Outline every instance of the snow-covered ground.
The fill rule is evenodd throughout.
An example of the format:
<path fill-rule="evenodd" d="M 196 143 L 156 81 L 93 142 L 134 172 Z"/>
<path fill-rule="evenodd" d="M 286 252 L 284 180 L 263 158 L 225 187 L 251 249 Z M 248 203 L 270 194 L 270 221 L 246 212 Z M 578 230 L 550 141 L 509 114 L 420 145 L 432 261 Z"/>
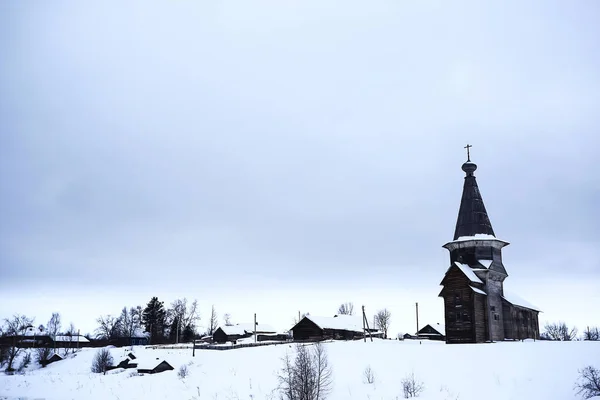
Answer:
<path fill-rule="evenodd" d="M 578 376 L 578 370 L 588 365 L 600 368 L 600 342 L 513 342 L 486 344 L 448 345 L 436 342 L 377 340 L 373 341 L 335 342 L 325 344 L 333 371 L 334 386 L 328 400 L 355 399 L 403 399 L 401 381 L 410 372 L 425 386 L 421 399 L 499 400 L 520 399 L 566 400 L 579 398 L 573 388 Z M 23 375 L 0 375 L 0 399 L 57 399 L 119 399 L 124 400 L 145 399 L 277 399 L 277 375 L 284 353 L 294 351 L 294 345 L 280 345 L 230 350 L 196 350 L 196 356 L 192 357 L 191 349 L 147 349 L 135 346 L 134 353 L 140 357 L 165 358 L 176 370 L 152 375 L 132 376 L 132 370 L 115 370 L 106 375 L 90 373 L 93 355 L 98 349 L 83 349 L 72 358 L 54 363 L 43 369 L 30 369 Z M 363 372 L 369 365 L 376 376 L 373 384 L 364 383 Z M 130 348 L 111 348 L 116 362 L 123 358 Z M 178 378 L 177 371 L 185 363 L 191 372 L 185 380 Z"/>

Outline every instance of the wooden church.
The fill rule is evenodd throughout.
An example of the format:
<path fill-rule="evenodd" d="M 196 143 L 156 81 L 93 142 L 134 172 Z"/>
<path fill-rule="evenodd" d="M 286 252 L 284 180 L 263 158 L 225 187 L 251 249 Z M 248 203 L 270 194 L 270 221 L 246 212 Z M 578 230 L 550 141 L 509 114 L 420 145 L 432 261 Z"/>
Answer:
<path fill-rule="evenodd" d="M 496 238 L 474 175 L 478 165 L 470 161 L 470 154 L 462 166 L 462 170 L 466 173 L 461 201 L 453 240 L 442 246 L 450 252 L 450 264 L 441 283 L 443 288 L 439 295 L 444 301 L 446 336 L 446 343 L 474 343 L 525 339 L 530 338 L 539 339 L 538 309 L 517 296 L 504 290 L 504 282 L 508 275 L 502 260 L 502 249 L 510 243 Z"/>

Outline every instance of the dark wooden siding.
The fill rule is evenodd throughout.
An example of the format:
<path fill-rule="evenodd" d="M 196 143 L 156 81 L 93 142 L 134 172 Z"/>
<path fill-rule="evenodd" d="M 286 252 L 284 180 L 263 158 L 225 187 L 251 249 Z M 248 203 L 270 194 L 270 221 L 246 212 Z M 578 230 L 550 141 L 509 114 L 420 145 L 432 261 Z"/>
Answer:
<path fill-rule="evenodd" d="M 238 340 L 238 339 L 247 337 L 251 336 L 251 334 L 241 335 L 237 334 L 233 335 L 228 335 L 220 328 L 218 328 L 213 334 L 213 342 L 219 343 L 223 343 L 231 341 L 232 342 Z"/>
<path fill-rule="evenodd" d="M 475 300 L 474 301 L 474 308 L 475 330 L 475 341 L 479 343 L 487 341 L 488 335 L 488 330 L 486 308 L 486 296 L 478 293 L 474 293 Z"/>
<path fill-rule="evenodd" d="M 476 339 L 475 335 L 474 308 L 474 295 L 473 290 L 469 287 L 471 283 L 469 279 L 456 267 L 451 267 L 443 280 L 444 288 L 441 293 L 444 299 L 446 334 L 446 343 L 473 343 Z"/>
<path fill-rule="evenodd" d="M 515 306 L 507 302 L 503 302 L 503 313 L 505 317 L 509 317 L 505 321 L 505 337 L 508 339 L 514 339 L 518 340 L 527 339 L 539 339 L 539 327 L 538 312 L 530 309 Z"/>
<path fill-rule="evenodd" d="M 292 328 L 293 339 L 297 340 L 323 339 L 324 333 L 322 329 L 309 319 L 305 317 L 297 324 Z"/>

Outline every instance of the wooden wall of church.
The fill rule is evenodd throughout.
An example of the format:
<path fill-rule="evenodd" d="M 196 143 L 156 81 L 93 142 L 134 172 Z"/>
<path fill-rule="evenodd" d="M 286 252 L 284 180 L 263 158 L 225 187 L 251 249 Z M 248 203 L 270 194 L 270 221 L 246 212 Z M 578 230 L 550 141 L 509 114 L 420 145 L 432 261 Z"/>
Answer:
<path fill-rule="evenodd" d="M 446 334 L 446 343 L 471 343 L 475 342 L 475 323 L 473 322 L 474 314 L 474 298 L 472 289 L 469 287 L 470 281 L 466 277 L 459 269 L 454 267 L 448 272 L 443 281 L 444 287 L 442 294 L 444 299 Z"/>

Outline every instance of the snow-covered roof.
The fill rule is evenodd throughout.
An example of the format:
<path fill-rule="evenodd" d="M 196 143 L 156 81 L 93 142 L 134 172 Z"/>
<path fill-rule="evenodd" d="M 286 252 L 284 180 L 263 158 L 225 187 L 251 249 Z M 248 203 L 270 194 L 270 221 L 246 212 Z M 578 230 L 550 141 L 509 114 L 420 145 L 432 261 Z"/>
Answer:
<path fill-rule="evenodd" d="M 434 324 L 428 324 L 428 325 L 440 334 L 444 336 L 446 335 L 445 325 L 443 324 L 438 323 Z M 427 334 L 421 333 L 419 333 L 419 336 L 423 336 Z"/>
<path fill-rule="evenodd" d="M 494 240 L 498 239 L 494 236 L 495 235 L 478 233 L 472 236 L 462 236 L 453 241 L 457 241 L 478 240 Z"/>
<path fill-rule="evenodd" d="M 307 318 L 317 325 L 320 329 L 326 329 L 343 330 L 357 332 L 363 332 L 362 318 L 353 316 L 344 315 L 340 315 L 333 317 L 324 317 L 318 316 L 306 315 L 306 319 Z"/>
<path fill-rule="evenodd" d="M 44 330 L 39 330 L 38 328 L 31 326 L 28 326 L 23 334 L 23 336 L 45 336 L 49 334 Z"/>
<path fill-rule="evenodd" d="M 481 265 L 488 269 L 489 269 L 493 261 L 494 260 L 477 260 Z"/>
<path fill-rule="evenodd" d="M 236 325 L 226 326 L 219 327 L 228 335 L 242 335 L 254 332 L 253 323 L 241 323 Z M 275 329 L 269 325 L 263 324 L 256 324 L 256 333 L 276 333 Z"/>
<path fill-rule="evenodd" d="M 541 310 L 536 306 L 530 303 L 526 300 L 516 294 L 512 292 L 508 291 L 505 290 L 504 293 L 503 298 L 510 303 L 516 306 L 517 306 L 530 309 L 536 311 L 541 312 Z"/>
<path fill-rule="evenodd" d="M 476 288 L 472 286 L 469 287 L 475 292 L 483 295 L 487 295 L 487 293 L 480 289 Z"/>
<path fill-rule="evenodd" d="M 129 363 L 133 364 L 137 364 L 137 369 L 150 370 L 154 369 L 157 366 L 163 362 L 166 362 L 166 360 L 162 358 L 158 357 L 154 357 L 144 356 L 140 358 L 139 357 Z"/>
<path fill-rule="evenodd" d="M 483 284 L 483 283 L 470 267 L 468 265 L 459 263 L 458 262 L 454 262 L 454 263 L 464 274 L 471 282 L 479 283 Z"/>
<path fill-rule="evenodd" d="M 131 337 L 134 338 L 148 338 L 150 335 L 150 333 L 145 331 L 144 329 L 136 328 L 133 333 Z"/>
<path fill-rule="evenodd" d="M 67 335 L 58 335 L 55 337 L 55 341 L 60 342 L 74 342 L 85 343 L 89 343 L 89 340 L 83 336 L 71 335 L 73 336 Z"/>
<path fill-rule="evenodd" d="M 456 244 L 473 241 L 489 241 L 491 246 L 495 247 L 499 246 L 500 248 L 509 244 L 509 242 L 499 239 L 492 235 L 488 234 L 476 234 L 473 236 L 461 236 L 454 240 L 445 244 L 444 247 L 457 247 L 455 246 L 451 246 L 452 244 Z"/>

